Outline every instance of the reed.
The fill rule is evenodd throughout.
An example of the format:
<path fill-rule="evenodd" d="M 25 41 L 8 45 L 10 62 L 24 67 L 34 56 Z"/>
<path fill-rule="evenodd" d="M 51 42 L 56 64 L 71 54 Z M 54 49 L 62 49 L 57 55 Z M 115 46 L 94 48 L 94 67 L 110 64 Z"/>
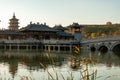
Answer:
<path fill-rule="evenodd" d="M 95 62 L 93 59 L 91 52 L 89 54 L 89 58 L 81 57 L 80 56 L 79 63 L 79 64 L 74 63 L 75 66 L 77 66 L 73 68 L 79 68 L 79 71 L 80 75 L 79 73 L 80 78 L 77 80 L 96 80 L 102 77 L 103 76 L 97 76 L 97 71 L 98 73 L 97 69 L 94 68 L 95 63 L 98 63 L 99 63 L 99 61 L 101 54 L 101 50 L 98 54 L 97 59 L 97 61 Z M 65 76 L 60 72 L 57 72 L 56 67 L 55 69 L 55 64 L 54 59 L 50 56 L 49 51 L 50 53 L 50 48 L 49 46 L 47 53 L 46 51 L 46 56 L 49 60 L 49 61 L 52 66 L 52 68 L 54 72 L 56 75 L 57 76 L 54 76 L 52 75 L 44 64 L 40 62 L 40 65 L 47 71 L 49 78 L 48 76 L 48 80 L 74 80 L 74 76 L 75 77 L 72 72 L 68 71 L 67 73 L 69 74 Z M 80 48 L 76 46 L 73 47 L 73 51 L 76 55 L 80 55 Z M 116 77 L 120 78 L 120 75 L 110 75 L 112 76 L 107 76 L 104 80 L 110 79 L 112 77 Z M 77 59 L 77 57 L 75 56 L 70 56 L 74 59 Z M 61 78 L 58 77 L 61 76 Z"/>

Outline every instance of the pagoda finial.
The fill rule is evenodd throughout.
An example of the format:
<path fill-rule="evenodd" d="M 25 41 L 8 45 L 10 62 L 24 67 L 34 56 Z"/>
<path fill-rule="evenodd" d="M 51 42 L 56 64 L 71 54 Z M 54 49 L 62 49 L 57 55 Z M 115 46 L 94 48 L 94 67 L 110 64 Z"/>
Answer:
<path fill-rule="evenodd" d="M 15 18 L 15 11 L 13 14 L 13 18 Z"/>

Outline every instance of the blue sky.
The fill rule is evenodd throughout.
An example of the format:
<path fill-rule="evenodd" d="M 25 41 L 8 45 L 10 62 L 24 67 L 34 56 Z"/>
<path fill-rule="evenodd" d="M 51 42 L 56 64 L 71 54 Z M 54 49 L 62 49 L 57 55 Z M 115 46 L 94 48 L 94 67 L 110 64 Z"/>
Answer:
<path fill-rule="evenodd" d="M 20 22 L 19 26 L 22 27 L 24 27 L 32 21 L 34 23 L 38 23 L 36 22 L 42 23 L 46 22 L 47 24 L 48 25 L 52 27 L 56 24 L 61 24 L 64 26 L 66 26 L 73 23 L 73 22 L 77 22 L 80 24 L 104 24 L 108 21 L 110 21 L 113 23 L 120 23 L 120 9 L 119 11 L 120 5 L 120 0 L 0 0 L 0 20 L 1 20 L 0 24 L 0 28 L 6 28 L 8 27 L 9 19 L 12 18 L 14 11 L 15 13 L 17 18 L 21 20 L 18 21 Z"/>

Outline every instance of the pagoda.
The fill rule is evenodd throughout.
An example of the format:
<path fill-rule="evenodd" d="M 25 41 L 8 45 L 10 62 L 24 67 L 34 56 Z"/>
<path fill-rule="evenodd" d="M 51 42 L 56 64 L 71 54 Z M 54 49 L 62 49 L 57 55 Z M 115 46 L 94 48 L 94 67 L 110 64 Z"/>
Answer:
<path fill-rule="evenodd" d="M 15 13 L 13 14 L 13 18 L 8 21 L 10 21 L 9 24 L 9 28 L 8 26 L 9 30 L 16 30 L 17 31 L 19 27 L 18 24 L 20 23 L 18 21 L 20 20 L 16 18 Z"/>

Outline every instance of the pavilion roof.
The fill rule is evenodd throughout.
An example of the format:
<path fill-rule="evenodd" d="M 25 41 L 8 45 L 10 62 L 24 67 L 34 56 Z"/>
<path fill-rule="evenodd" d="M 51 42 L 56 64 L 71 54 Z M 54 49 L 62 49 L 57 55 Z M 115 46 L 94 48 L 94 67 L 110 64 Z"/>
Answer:
<path fill-rule="evenodd" d="M 75 28 L 82 28 L 82 26 L 77 23 L 73 23 L 73 24 L 68 26 L 68 27 Z"/>
<path fill-rule="evenodd" d="M 67 28 L 62 26 L 63 25 L 55 25 L 53 28 L 57 30 L 63 31 L 68 29 Z"/>

